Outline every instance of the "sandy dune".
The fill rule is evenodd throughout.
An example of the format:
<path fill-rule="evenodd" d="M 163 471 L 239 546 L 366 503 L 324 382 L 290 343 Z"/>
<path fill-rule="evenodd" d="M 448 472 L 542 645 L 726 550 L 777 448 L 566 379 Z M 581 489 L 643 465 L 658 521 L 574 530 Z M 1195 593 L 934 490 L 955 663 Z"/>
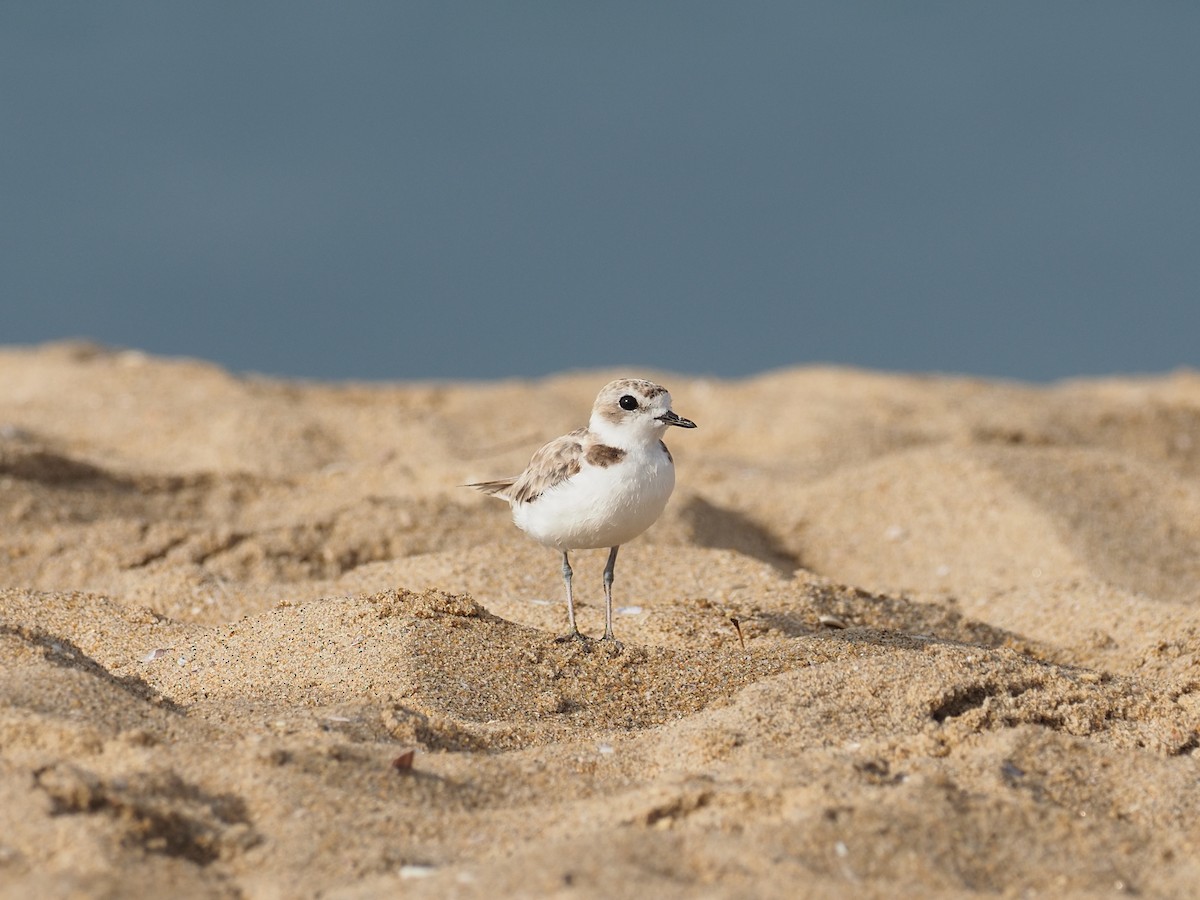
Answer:
<path fill-rule="evenodd" d="M 536 382 L 363 386 L 237 378 L 212 366 L 72 343 L 0 351 L 0 891 L 3 896 L 335 897 L 492 895 L 793 897 L 1194 895 L 1200 882 L 1200 374 L 1082 381 L 1047 386 L 805 368 L 726 382 L 650 372 L 572 374 Z M 661 522 L 621 552 L 615 591 L 623 650 L 552 642 L 565 625 L 557 558 L 513 529 L 505 505 L 458 486 L 519 471 L 540 442 L 582 424 L 598 385 L 621 373 L 663 381 L 698 430 L 669 435 L 679 487 Z M 602 630 L 601 550 L 575 556 L 581 627 Z"/>

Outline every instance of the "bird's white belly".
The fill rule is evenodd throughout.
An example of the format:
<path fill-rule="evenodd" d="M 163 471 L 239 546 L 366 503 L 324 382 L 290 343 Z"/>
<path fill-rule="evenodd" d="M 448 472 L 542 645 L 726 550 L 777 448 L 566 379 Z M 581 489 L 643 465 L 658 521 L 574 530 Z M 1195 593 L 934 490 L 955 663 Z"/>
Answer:
<path fill-rule="evenodd" d="M 674 468 L 664 452 L 656 446 L 654 455 L 629 455 L 619 463 L 608 467 L 588 467 L 530 502 L 514 504 L 513 517 L 515 524 L 537 541 L 560 550 L 605 548 L 620 545 L 638 536 L 659 518 L 674 488 Z"/>

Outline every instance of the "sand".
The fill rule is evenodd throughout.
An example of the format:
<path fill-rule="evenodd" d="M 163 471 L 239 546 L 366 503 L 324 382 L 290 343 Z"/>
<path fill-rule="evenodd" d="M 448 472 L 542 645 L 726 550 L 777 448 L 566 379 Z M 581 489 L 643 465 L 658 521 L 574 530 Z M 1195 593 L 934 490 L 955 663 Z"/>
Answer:
<path fill-rule="evenodd" d="M 1200 374 L 1076 381 L 1047 386 L 806 367 L 730 382 L 651 372 L 586 372 L 533 381 L 342 386 L 234 376 L 210 364 L 67 343 L 0 351 L 0 895 L 7 897 L 687 897 L 1194 896 L 1200 881 Z M 519 471 L 539 443 L 582 424 L 598 386 L 621 373 L 661 380 L 698 430 L 670 433 L 678 489 L 660 523 L 623 549 L 616 572 L 617 633 L 625 649 L 553 642 L 566 626 L 557 558 L 512 527 L 506 505 L 458 486 Z M 581 627 L 602 631 L 601 550 L 574 555 Z"/>

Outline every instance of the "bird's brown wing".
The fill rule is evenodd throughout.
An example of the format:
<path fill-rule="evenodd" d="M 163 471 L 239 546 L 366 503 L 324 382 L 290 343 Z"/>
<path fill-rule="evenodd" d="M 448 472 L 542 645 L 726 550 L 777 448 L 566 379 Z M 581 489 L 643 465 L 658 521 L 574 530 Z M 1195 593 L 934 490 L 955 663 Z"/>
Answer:
<path fill-rule="evenodd" d="M 532 502 L 547 490 L 579 472 L 583 455 L 583 440 L 587 429 L 579 429 L 571 433 L 551 441 L 537 451 L 522 474 L 513 479 L 505 479 L 467 485 L 482 491 L 517 503 Z"/>

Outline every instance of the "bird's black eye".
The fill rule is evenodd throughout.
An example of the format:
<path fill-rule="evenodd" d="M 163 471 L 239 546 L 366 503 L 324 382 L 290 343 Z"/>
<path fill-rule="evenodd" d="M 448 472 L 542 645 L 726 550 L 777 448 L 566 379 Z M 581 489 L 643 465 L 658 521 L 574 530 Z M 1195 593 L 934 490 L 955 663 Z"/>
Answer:
<path fill-rule="evenodd" d="M 631 395 L 623 395 L 619 401 L 619 405 L 625 410 L 629 411 L 636 410 L 639 404 L 636 398 Z"/>

